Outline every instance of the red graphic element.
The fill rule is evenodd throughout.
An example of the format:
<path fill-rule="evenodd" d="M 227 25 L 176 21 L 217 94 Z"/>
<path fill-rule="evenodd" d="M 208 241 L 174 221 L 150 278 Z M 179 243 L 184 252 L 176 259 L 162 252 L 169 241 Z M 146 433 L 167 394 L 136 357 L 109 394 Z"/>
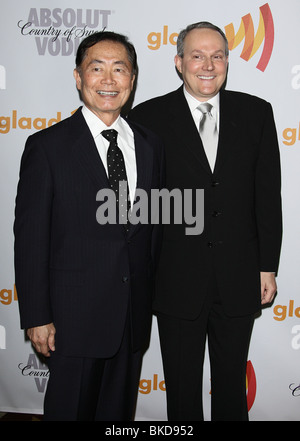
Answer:
<path fill-rule="evenodd" d="M 253 21 L 250 13 L 242 17 L 240 27 L 235 35 L 234 27 L 232 23 L 226 26 L 225 29 L 226 36 L 228 40 L 229 50 L 235 49 L 241 42 L 244 38 L 244 45 L 240 57 L 246 61 L 248 61 L 257 51 L 264 40 L 263 50 L 259 61 L 256 67 L 261 71 L 265 70 L 269 62 L 273 50 L 274 40 L 274 24 L 272 14 L 268 3 L 267 3 L 260 7 L 260 20 L 256 34 L 255 35 Z"/>
<path fill-rule="evenodd" d="M 250 410 L 254 402 L 256 394 L 256 378 L 253 366 L 250 360 L 247 363 L 246 373 L 247 385 L 247 403 L 248 411 Z"/>
<path fill-rule="evenodd" d="M 250 59 L 254 44 L 254 28 L 252 18 L 250 14 L 248 14 L 241 18 L 244 26 L 245 32 L 244 30 L 245 35 L 245 39 L 243 49 L 241 54 L 240 57 L 246 61 Z"/>
<path fill-rule="evenodd" d="M 265 3 L 260 9 L 263 18 L 265 29 L 265 38 L 263 51 L 257 67 L 259 70 L 264 71 L 266 68 L 270 59 L 272 53 L 274 42 L 274 24 L 273 19 L 269 5 Z"/>

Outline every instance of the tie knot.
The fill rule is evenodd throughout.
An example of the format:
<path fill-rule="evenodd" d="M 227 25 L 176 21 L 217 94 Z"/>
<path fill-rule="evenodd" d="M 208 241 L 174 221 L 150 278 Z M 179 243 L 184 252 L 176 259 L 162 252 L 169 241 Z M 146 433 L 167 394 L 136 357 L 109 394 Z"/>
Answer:
<path fill-rule="evenodd" d="M 199 105 L 198 108 L 203 114 L 207 114 L 206 113 L 210 114 L 213 106 L 209 103 L 203 103 Z"/>
<path fill-rule="evenodd" d="M 102 136 L 109 141 L 109 142 L 114 141 L 116 142 L 118 133 L 116 130 L 112 129 L 108 129 L 101 132 Z"/>

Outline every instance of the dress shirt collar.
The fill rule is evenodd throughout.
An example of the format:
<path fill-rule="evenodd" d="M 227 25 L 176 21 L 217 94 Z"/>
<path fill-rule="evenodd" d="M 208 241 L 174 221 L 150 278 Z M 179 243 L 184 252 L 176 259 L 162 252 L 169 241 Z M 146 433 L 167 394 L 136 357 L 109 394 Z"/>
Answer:
<path fill-rule="evenodd" d="M 120 116 L 116 119 L 112 125 L 108 127 L 105 123 L 83 104 L 82 111 L 83 115 L 94 139 L 101 134 L 102 131 L 108 129 L 114 129 L 118 131 L 119 136 L 132 145 L 133 141 L 133 133 L 131 129 L 125 120 Z"/>
<path fill-rule="evenodd" d="M 183 89 L 184 90 L 184 94 L 192 114 L 193 114 L 201 102 L 195 98 L 187 91 L 185 85 Z M 213 108 L 212 113 L 214 117 L 218 120 L 219 110 L 219 103 L 220 99 L 219 94 L 219 93 L 212 98 L 206 101 L 211 104 L 212 104 Z"/>

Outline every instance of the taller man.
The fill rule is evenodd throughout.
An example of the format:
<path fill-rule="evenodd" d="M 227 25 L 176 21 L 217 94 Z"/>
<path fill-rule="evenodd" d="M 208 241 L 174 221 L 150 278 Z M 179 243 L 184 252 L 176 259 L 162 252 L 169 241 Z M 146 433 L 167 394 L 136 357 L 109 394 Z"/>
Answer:
<path fill-rule="evenodd" d="M 22 159 L 16 204 L 15 230 L 15 260 L 16 282 L 20 306 L 21 326 L 28 329 L 28 334 L 36 350 L 49 357 L 50 378 L 45 398 L 45 420 L 132 420 L 137 394 L 142 351 L 147 346 L 152 314 L 153 271 L 159 240 L 158 228 L 149 224 L 126 225 L 123 221 L 99 225 L 96 215 L 99 205 L 97 194 L 101 189 L 111 189 L 111 176 L 118 167 L 128 174 L 113 179 L 128 181 L 130 198 L 132 205 L 136 188 L 141 188 L 149 195 L 152 188 L 161 188 L 163 154 L 160 141 L 147 130 L 120 117 L 121 110 L 131 94 L 136 72 L 136 54 L 133 46 L 124 36 L 109 32 L 100 32 L 87 37 L 78 48 L 74 76 L 84 104 L 74 115 L 58 124 L 35 134 L 28 139 Z M 109 166 L 112 158 L 117 166 Z M 113 132 L 113 139 L 107 140 Z"/>
<path fill-rule="evenodd" d="M 200 235 L 185 235 L 185 225 L 166 225 L 158 274 L 157 289 L 154 305 L 157 312 L 167 392 L 168 416 L 170 420 L 203 420 L 202 397 L 202 384 L 203 364 L 206 336 L 208 340 L 211 370 L 212 420 L 248 420 L 246 393 L 246 365 L 250 336 L 255 314 L 260 310 L 261 305 L 272 301 L 276 291 L 275 273 L 278 267 L 282 235 L 279 149 L 271 105 L 263 100 L 247 94 L 224 90 L 228 64 L 228 45 L 225 34 L 217 27 L 205 21 L 189 26 L 179 34 L 175 59 L 176 67 L 183 79 L 183 86 L 175 91 L 137 106 L 130 114 L 130 118 L 144 124 L 163 138 L 166 151 L 166 185 L 168 189 L 204 189 L 204 232 Z"/>

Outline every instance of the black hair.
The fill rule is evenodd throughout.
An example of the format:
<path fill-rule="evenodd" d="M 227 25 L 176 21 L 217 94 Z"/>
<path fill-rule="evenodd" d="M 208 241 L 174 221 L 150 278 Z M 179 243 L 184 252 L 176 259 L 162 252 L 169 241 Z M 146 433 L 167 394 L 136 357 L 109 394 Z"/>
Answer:
<path fill-rule="evenodd" d="M 89 48 L 102 41 L 111 41 L 115 42 L 120 43 L 124 46 L 127 52 L 129 61 L 132 67 L 132 74 L 136 76 L 137 70 L 137 57 L 135 49 L 133 45 L 126 36 L 114 32 L 106 31 L 100 31 L 92 34 L 85 38 L 80 44 L 77 50 L 76 59 L 76 66 L 77 70 L 80 70 L 80 67 L 86 55 Z"/>

